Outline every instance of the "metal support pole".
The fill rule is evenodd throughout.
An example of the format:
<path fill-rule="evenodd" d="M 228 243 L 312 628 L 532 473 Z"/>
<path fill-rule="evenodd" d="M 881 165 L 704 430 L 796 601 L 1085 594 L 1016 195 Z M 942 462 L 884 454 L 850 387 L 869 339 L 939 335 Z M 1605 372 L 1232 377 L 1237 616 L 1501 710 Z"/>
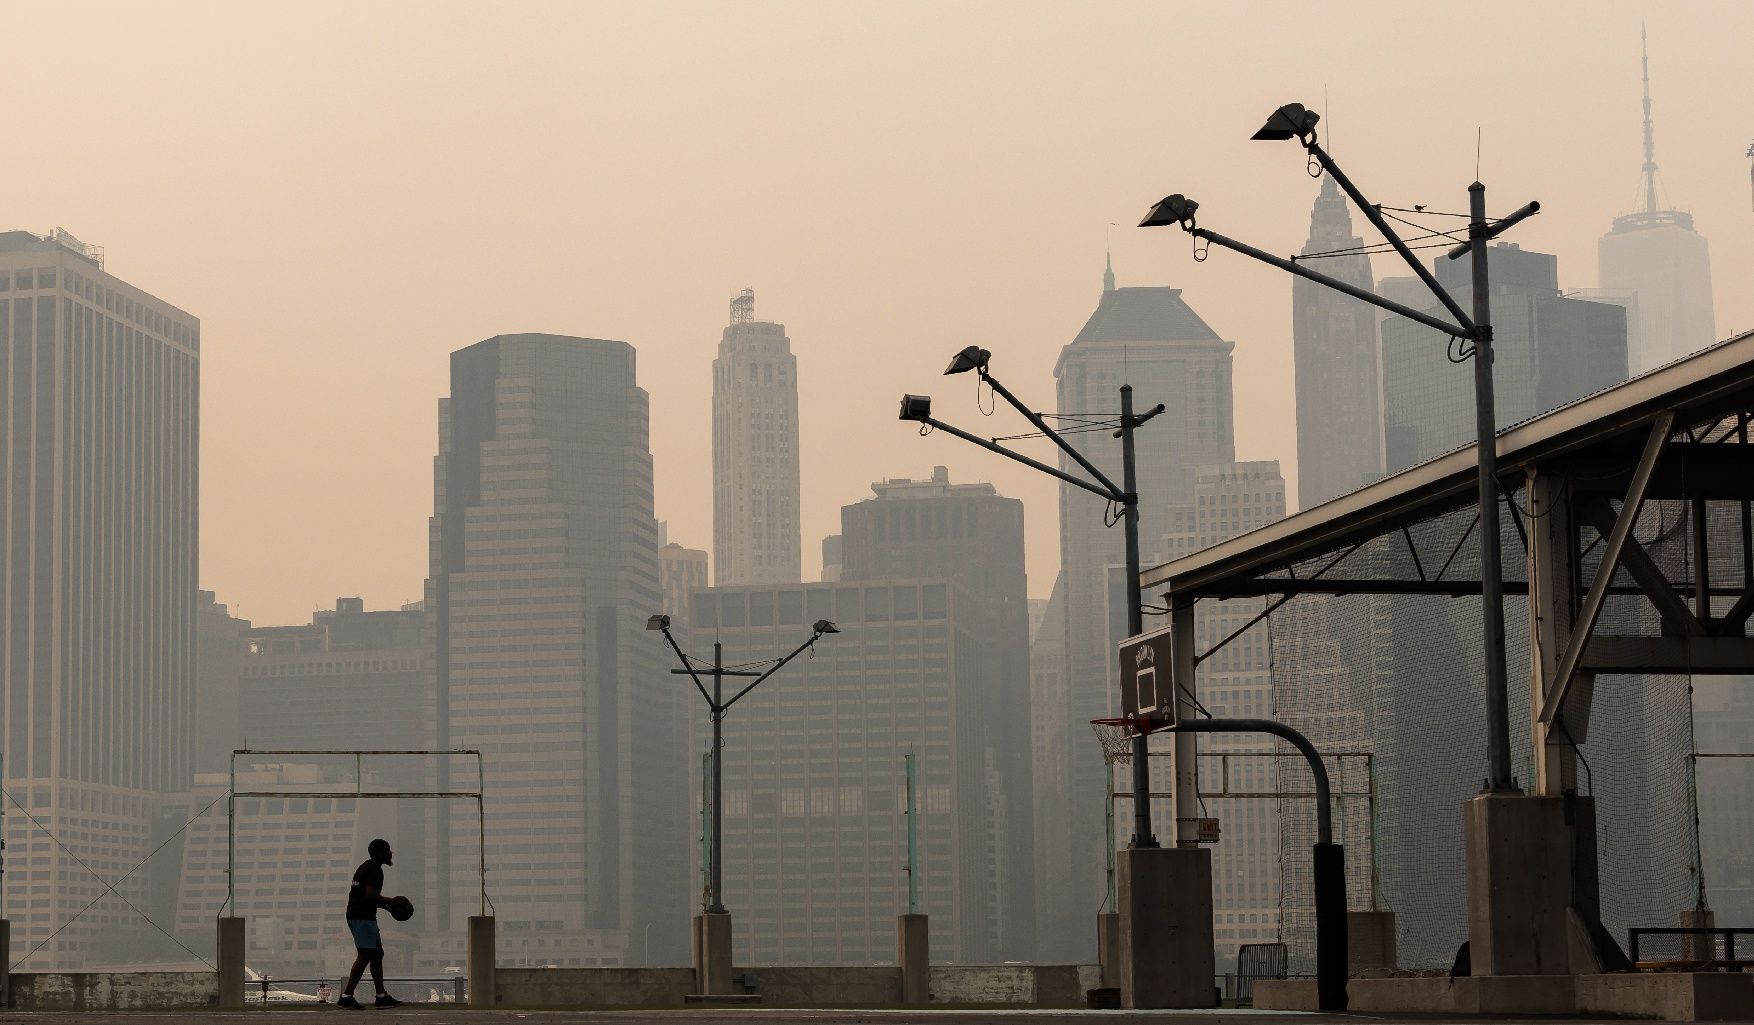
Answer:
<path fill-rule="evenodd" d="M 723 703 L 722 696 L 723 665 L 722 660 L 722 642 L 714 642 L 712 725 L 712 817 L 709 913 L 724 913 L 725 909 L 722 900 L 722 768 L 721 764 Z"/>
<path fill-rule="evenodd" d="M 1484 788 L 1486 792 L 1509 793 L 1521 791 L 1512 775 L 1503 610 L 1503 579 L 1496 441 L 1496 426 L 1487 242 L 1492 233 L 1485 214 L 1484 185 L 1477 181 L 1470 186 L 1470 235 L 1474 332 L 1472 336 L 1475 386 L 1480 557 L 1489 772 Z"/>
<path fill-rule="evenodd" d="M 917 779 L 916 755 L 910 751 L 905 756 L 907 839 L 908 915 L 919 914 L 919 885 Z"/>
<path fill-rule="evenodd" d="M 712 801 L 710 785 L 712 770 L 711 763 L 715 756 L 715 752 L 703 752 L 700 782 L 702 799 L 700 824 L 702 905 L 704 909 L 710 902 L 710 878 L 712 857 L 711 848 L 712 829 L 711 824 Z"/>
<path fill-rule="evenodd" d="M 1138 498 L 1136 476 L 1135 427 L 1132 386 L 1124 383 L 1120 390 L 1124 498 L 1123 502 L 1128 612 L 1128 636 L 1143 634 Z M 1132 740 L 1132 767 L 1134 830 L 1131 846 L 1150 848 L 1159 846 L 1151 828 L 1150 781 L 1147 737 L 1142 731 Z"/>

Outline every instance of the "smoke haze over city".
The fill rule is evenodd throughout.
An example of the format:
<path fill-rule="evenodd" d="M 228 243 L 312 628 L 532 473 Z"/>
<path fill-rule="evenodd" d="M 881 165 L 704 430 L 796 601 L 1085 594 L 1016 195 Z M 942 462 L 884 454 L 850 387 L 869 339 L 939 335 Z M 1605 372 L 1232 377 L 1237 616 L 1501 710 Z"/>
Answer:
<path fill-rule="evenodd" d="M 639 350 L 641 384 L 651 392 L 657 512 L 682 544 L 711 547 L 710 364 L 730 296 L 755 287 L 760 317 L 786 323 L 799 363 L 805 577 L 814 577 L 818 542 L 871 480 L 949 465 L 956 480 L 986 479 L 1029 504 L 1030 591 L 1045 597 L 1056 568 L 1053 483 L 956 445 L 926 443 L 892 420 L 896 394 L 935 389 L 945 412 L 974 413 L 972 385 L 934 380 L 949 352 L 979 341 L 1026 401 L 1048 402 L 1054 358 L 1098 298 L 1106 244 L 1121 284 L 1176 286 L 1235 349 L 1238 458 L 1280 458 L 1295 495 L 1295 445 L 1280 410 L 1291 405 L 1289 281 L 1226 253 L 1195 266 L 1186 238 L 1132 229 L 1147 204 L 1170 190 L 1198 197 L 1210 226 L 1283 254 L 1301 246 L 1315 189 L 1297 152 L 1247 141 L 1265 111 L 1294 99 L 1327 111 L 1324 137 L 1378 202 L 1462 210 L 1477 148 L 1497 213 L 1538 197 L 1545 207 L 1517 241 L 1559 256 L 1562 288 L 1594 286 L 1594 240 L 1640 201 L 1639 24 L 1648 20 L 1662 184 L 1710 240 L 1720 337 L 1754 324 L 1746 282 L 1754 265 L 1745 150 L 1754 80 L 1741 73 L 1754 16 L 1745 5 L 1344 4 L 1314 10 L 1273 5 L 311 4 L 283 7 L 167 3 L 147 5 L 12 5 L 2 48 L 14 88 L 0 94 L 0 113 L 29 154 L 7 170 L 6 225 L 44 232 L 56 224 L 108 247 L 115 272 L 203 317 L 201 582 L 255 621 L 298 622 L 342 592 L 383 607 L 420 597 L 434 438 L 432 413 L 450 351 L 503 331 L 549 331 L 627 340 Z M 1466 74 L 1476 32 L 1491 42 L 1477 74 Z"/>

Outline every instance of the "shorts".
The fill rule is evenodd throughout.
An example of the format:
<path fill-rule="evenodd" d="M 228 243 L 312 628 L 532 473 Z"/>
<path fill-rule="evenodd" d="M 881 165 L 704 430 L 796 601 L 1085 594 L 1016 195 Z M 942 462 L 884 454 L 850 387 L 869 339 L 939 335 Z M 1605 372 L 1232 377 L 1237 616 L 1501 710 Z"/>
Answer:
<path fill-rule="evenodd" d="M 374 950 L 382 946 L 378 925 L 375 919 L 347 919 L 346 921 L 355 943 L 356 949 L 363 950 Z"/>

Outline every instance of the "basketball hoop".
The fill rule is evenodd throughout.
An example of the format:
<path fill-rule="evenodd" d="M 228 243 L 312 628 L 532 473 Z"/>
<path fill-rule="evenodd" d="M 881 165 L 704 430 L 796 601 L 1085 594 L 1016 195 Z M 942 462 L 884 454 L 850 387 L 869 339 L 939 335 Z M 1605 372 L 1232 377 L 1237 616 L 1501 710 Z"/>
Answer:
<path fill-rule="evenodd" d="M 1159 725 L 1144 717 L 1121 717 L 1117 718 L 1099 718 L 1090 720 L 1090 724 L 1103 750 L 1105 764 L 1130 764 L 1132 753 L 1132 740 L 1142 734 L 1148 734 Z"/>

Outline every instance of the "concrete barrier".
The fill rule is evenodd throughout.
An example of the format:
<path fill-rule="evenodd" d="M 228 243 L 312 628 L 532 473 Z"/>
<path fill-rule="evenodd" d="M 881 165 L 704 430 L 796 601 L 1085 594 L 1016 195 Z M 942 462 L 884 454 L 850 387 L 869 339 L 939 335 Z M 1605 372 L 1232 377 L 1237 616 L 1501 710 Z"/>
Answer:
<path fill-rule="evenodd" d="M 218 976 L 211 972 L 141 972 L 137 973 L 15 973 L 10 976 L 12 1009 L 34 1011 L 148 1011 L 181 1010 L 218 1006 Z"/>
<path fill-rule="evenodd" d="M 495 998 L 501 1007 L 682 1006 L 696 984 L 691 968 L 634 969 L 629 968 L 528 969 L 499 967 Z M 1083 1006 L 1085 990 L 1099 986 L 1102 971 L 1095 965 L 938 966 L 930 968 L 930 1001 L 935 1004 L 970 1004 L 1072 1007 Z M 900 1005 L 902 998 L 902 974 L 898 966 L 783 966 L 733 968 L 732 979 L 742 978 L 753 983 L 735 987 L 738 991 L 759 994 L 764 1007 L 831 1005 L 874 1007 Z"/>
<path fill-rule="evenodd" d="M 495 1001 L 497 1006 L 526 1007 L 555 1006 L 681 1006 L 694 987 L 694 971 L 690 968 L 587 968 L 552 969 L 510 968 L 501 966 L 496 971 Z"/>
<path fill-rule="evenodd" d="M 1656 973 L 1579 976 L 1577 982 L 1577 1013 L 1594 1015 L 1651 1017 L 1667 1021 L 1754 1021 L 1754 976 L 1741 973 Z"/>
<path fill-rule="evenodd" d="M 1754 976 L 1740 973 L 1630 973 L 1580 976 L 1422 977 L 1350 980 L 1348 990 L 1351 1012 L 1394 1015 L 1421 1013 L 1469 1015 L 1585 1015 L 1681 1021 L 1754 1021 Z M 1306 1012 L 1317 1007 L 1314 980 L 1259 980 L 1255 985 L 1255 1008 Z"/>

